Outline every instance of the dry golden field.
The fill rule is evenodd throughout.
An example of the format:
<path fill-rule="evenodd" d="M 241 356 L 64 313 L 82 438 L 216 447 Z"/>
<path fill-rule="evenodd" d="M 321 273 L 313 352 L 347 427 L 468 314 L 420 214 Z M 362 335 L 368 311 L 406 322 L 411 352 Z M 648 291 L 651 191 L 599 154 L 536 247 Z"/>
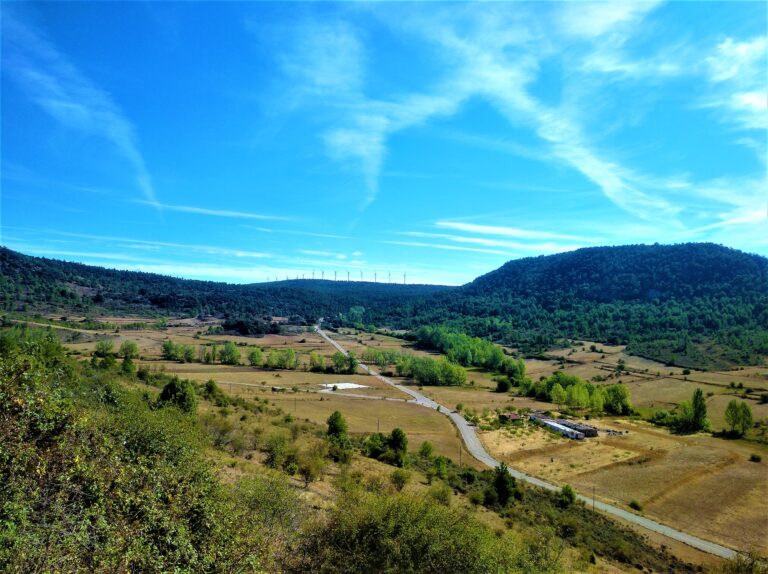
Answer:
<path fill-rule="evenodd" d="M 275 394 L 270 397 L 271 401 L 299 419 L 306 419 L 323 425 L 333 411 L 338 410 L 343 414 L 349 425 L 350 432 L 354 433 L 389 432 L 398 426 L 406 432 L 409 442 L 409 449 L 416 450 L 424 440 L 432 443 L 436 453 L 446 456 L 458 462 L 461 443 L 456 430 L 448 418 L 430 409 L 402 401 L 380 400 L 369 400 L 334 394 L 303 394 Z M 472 465 L 479 465 L 463 451 L 462 462 Z"/>
<path fill-rule="evenodd" d="M 763 553 L 768 552 L 768 472 L 764 463 L 749 462 L 749 456 L 756 451 L 766 454 L 766 449 L 741 442 L 717 439 L 707 435 L 677 436 L 643 422 L 620 420 L 600 420 L 595 426 L 623 431 L 627 434 L 575 441 L 559 438 L 542 429 L 499 430 L 480 433 L 482 441 L 493 456 L 521 470 L 559 484 L 570 484 L 587 497 L 594 491 L 597 498 L 624 506 L 634 499 L 643 506 L 645 515 L 673 526 L 738 549 L 755 549 Z"/>
<path fill-rule="evenodd" d="M 707 435 L 679 436 L 642 422 L 602 419 L 595 426 L 627 431 L 624 435 L 576 442 L 566 440 L 539 429 L 483 432 L 482 439 L 491 454 L 515 467 L 554 482 L 571 484 L 579 491 L 624 506 L 636 499 L 649 517 L 732 547 L 768 552 L 768 448 L 740 441 L 728 441 Z M 291 347 L 298 352 L 303 365 L 314 350 L 328 357 L 336 350 L 316 334 L 272 335 L 259 338 L 206 334 L 209 324 L 171 320 L 168 330 L 122 330 L 118 333 L 97 333 L 114 339 L 117 348 L 125 338 L 138 342 L 143 364 L 198 381 L 215 379 L 225 392 L 264 397 L 296 417 L 323 424 L 333 410 L 342 411 L 353 433 L 388 432 L 398 425 L 408 434 L 411 449 L 428 439 L 438 452 L 457 461 L 461 444 L 450 421 L 439 413 L 399 400 L 374 400 L 369 397 L 405 398 L 404 394 L 368 375 L 338 375 L 234 366 L 161 361 L 161 344 L 166 338 L 196 347 L 230 341 L 238 342 L 244 364 L 249 348 L 276 349 Z M 722 427 L 726 402 L 753 388 L 746 397 L 757 420 L 768 417 L 768 404 L 759 405 L 756 393 L 768 389 L 768 367 L 716 372 L 692 372 L 684 376 L 683 370 L 625 354 L 622 348 L 596 344 L 600 352 L 591 352 L 587 343 L 577 348 L 554 351 L 550 354 L 566 360 L 526 360 L 527 374 L 535 380 L 559 369 L 588 379 L 598 376 L 610 383 L 620 380 L 630 388 L 633 404 L 643 409 L 670 408 L 690 398 L 696 386 L 704 390 L 714 430 Z M 466 388 L 426 387 L 421 392 L 452 409 L 458 404 L 475 411 L 515 408 L 553 409 L 553 405 L 522 397 L 492 392 L 496 385 L 489 373 L 470 369 Z M 333 336 L 360 357 L 366 348 L 405 349 L 409 342 L 390 336 L 348 333 Z M 368 388 L 319 394 L 321 383 L 355 382 Z M 85 341 L 66 345 L 86 357 L 95 346 L 94 332 L 83 332 Z M 748 462 L 751 453 L 762 454 L 764 462 Z M 623 360 L 629 372 L 615 373 L 619 360 Z M 272 392 L 272 387 L 284 387 L 285 392 Z M 118 318 L 102 318 L 118 325 Z M 741 389 L 730 388 L 731 383 L 743 385 Z"/>

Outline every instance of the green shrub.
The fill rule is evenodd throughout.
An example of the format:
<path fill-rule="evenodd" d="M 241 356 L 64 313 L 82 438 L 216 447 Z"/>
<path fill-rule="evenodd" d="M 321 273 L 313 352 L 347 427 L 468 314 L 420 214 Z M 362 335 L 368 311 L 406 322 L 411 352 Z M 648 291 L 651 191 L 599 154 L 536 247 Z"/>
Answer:
<path fill-rule="evenodd" d="M 392 472 L 390 476 L 390 480 L 392 484 L 398 492 L 403 490 L 406 485 L 407 485 L 411 478 L 411 474 L 409 471 L 402 469 L 397 469 Z"/>
<path fill-rule="evenodd" d="M 177 377 L 173 377 L 163 388 L 158 398 L 158 406 L 172 405 L 178 408 L 185 413 L 191 413 L 196 410 L 197 402 L 194 388 L 191 382 L 185 379 L 181 380 Z"/>
<path fill-rule="evenodd" d="M 524 560 L 509 536 L 496 535 L 464 512 L 448 508 L 424 498 L 400 494 L 387 496 L 383 495 L 363 494 L 347 497 L 329 512 L 328 518 L 310 529 L 298 554 L 302 560 L 295 568 L 295 572 L 334 572 L 340 574 L 356 574 L 361 572 L 412 573 L 447 573 L 478 574 L 537 571 L 525 568 Z"/>
<path fill-rule="evenodd" d="M 567 508 L 572 505 L 573 505 L 576 500 L 576 494 L 573 488 L 569 485 L 564 485 L 561 490 L 558 497 L 558 504 L 563 508 Z"/>

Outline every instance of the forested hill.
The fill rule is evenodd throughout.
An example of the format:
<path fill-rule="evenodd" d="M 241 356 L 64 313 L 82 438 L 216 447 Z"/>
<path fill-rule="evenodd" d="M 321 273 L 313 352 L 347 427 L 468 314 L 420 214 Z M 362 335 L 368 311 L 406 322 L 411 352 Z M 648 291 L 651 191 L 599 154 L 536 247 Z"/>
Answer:
<path fill-rule="evenodd" d="M 22 255 L 0 247 L 0 291 L 4 311 L 60 311 L 89 314 L 101 312 L 209 314 L 223 316 L 241 332 L 258 332 L 265 317 L 283 316 L 307 323 L 324 316 L 332 323 L 412 329 L 425 324 L 444 324 L 475 336 L 486 336 L 533 354 L 565 338 L 629 345 L 630 351 L 682 366 L 719 366 L 761 362 L 768 353 L 768 259 L 712 244 L 679 244 L 586 248 L 568 253 L 514 260 L 460 288 L 435 286 L 308 280 L 242 285 L 189 280 L 144 273 L 113 270 Z"/>
<path fill-rule="evenodd" d="M 508 262 L 500 268 L 480 277 L 464 287 L 465 293 L 474 295 L 491 294 L 506 294 L 516 297 L 534 297 L 543 301 L 568 297 L 579 300 L 600 302 L 623 301 L 650 301 L 674 298 L 684 300 L 700 297 L 758 297 L 768 295 L 768 259 L 713 244 L 657 245 L 584 248 L 562 254 L 521 259 Z"/>
<path fill-rule="evenodd" d="M 183 279 L 148 273 L 116 270 L 57 260 L 28 256 L 0 246 L 0 302 L 5 311 L 46 312 L 66 311 L 84 314 L 108 312 L 214 315 L 255 320 L 271 316 L 290 317 L 295 321 L 313 322 L 319 317 L 336 315 L 358 305 L 393 307 L 399 300 L 425 297 L 450 288 L 430 285 L 408 285 L 320 280 L 294 280 L 245 285 Z"/>
<path fill-rule="evenodd" d="M 437 293 L 428 300 L 405 301 L 395 309 L 377 308 L 366 313 L 366 321 L 377 324 L 395 322 L 402 327 L 413 327 L 423 324 L 446 324 L 471 335 L 486 336 L 534 353 L 564 338 L 581 339 L 629 345 L 629 351 L 682 366 L 704 367 L 760 363 L 768 353 L 768 259 L 713 244 L 677 244 L 587 248 L 561 254 L 514 260 L 455 291 Z"/>

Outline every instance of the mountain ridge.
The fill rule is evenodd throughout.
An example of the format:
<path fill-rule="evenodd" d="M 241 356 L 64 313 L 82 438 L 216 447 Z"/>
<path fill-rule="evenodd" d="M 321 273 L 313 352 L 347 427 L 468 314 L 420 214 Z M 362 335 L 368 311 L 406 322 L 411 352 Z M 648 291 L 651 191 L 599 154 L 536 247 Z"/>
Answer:
<path fill-rule="evenodd" d="M 760 363 L 768 352 L 768 258 L 709 243 L 691 243 L 672 245 L 636 245 L 586 248 L 564 253 L 513 260 L 463 286 L 409 285 L 321 280 L 294 280 L 242 285 L 177 278 L 134 271 L 121 271 L 25 255 L 0 247 L 2 308 L 7 312 L 62 311 L 89 314 L 106 311 L 145 314 L 220 315 L 243 334 L 263 333 L 263 323 L 277 316 L 308 325 L 323 316 L 331 326 L 351 325 L 363 328 L 378 326 L 409 330 L 425 324 L 439 324 L 519 348 L 524 354 L 535 354 L 567 338 L 628 345 L 629 351 L 680 366 L 723 366 Z"/>

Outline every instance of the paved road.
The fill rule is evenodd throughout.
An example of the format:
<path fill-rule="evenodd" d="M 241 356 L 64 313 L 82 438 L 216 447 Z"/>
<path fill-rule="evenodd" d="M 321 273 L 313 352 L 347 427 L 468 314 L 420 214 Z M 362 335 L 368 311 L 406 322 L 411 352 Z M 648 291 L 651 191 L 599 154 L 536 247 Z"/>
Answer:
<path fill-rule="evenodd" d="M 713 542 L 708 541 L 604 502 L 596 501 L 582 495 L 577 495 L 578 499 L 604 512 L 686 544 L 697 549 L 729 560 L 737 555 L 736 551 Z M 495 467 L 501 464 L 486 451 L 479 438 L 474 427 L 458 413 L 428 398 L 412 388 L 398 384 L 380 374 L 366 365 L 360 364 L 363 370 L 385 383 L 411 396 L 410 402 L 436 410 L 448 416 L 458 428 L 467 450 L 473 457 L 490 467 Z M 551 491 L 559 491 L 561 487 L 509 467 L 510 474 L 516 478 Z M 315 331 L 340 352 L 346 355 L 347 351 L 336 341 L 330 337 L 317 325 Z"/>

